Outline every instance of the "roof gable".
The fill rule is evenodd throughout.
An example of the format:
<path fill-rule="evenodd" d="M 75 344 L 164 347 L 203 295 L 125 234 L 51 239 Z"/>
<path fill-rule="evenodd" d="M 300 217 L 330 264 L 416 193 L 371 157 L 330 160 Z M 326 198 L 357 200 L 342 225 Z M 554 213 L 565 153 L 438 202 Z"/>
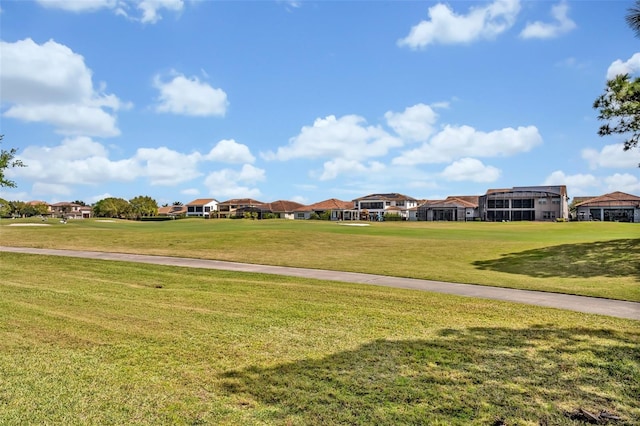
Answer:
<path fill-rule="evenodd" d="M 634 204 L 640 204 L 640 197 L 630 194 L 618 191 L 606 194 L 583 201 L 576 204 L 576 207 L 587 205 L 605 205 L 612 206 Z"/>
<path fill-rule="evenodd" d="M 354 209 L 353 202 L 348 201 L 344 201 L 333 198 L 316 203 L 306 206 L 299 207 L 294 211 L 316 211 L 339 210 L 350 210 Z"/>

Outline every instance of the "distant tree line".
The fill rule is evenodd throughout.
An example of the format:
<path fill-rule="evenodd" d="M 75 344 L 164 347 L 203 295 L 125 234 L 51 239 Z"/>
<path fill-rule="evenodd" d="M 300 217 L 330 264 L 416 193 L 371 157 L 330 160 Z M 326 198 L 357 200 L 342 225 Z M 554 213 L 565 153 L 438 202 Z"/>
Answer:
<path fill-rule="evenodd" d="M 139 219 L 145 217 L 157 216 L 158 212 L 158 205 L 155 199 L 148 196 L 137 196 L 128 201 L 124 199 L 120 198 L 111 197 L 103 199 L 95 203 L 92 208 L 93 215 L 97 217 Z"/>
<path fill-rule="evenodd" d="M 158 216 L 158 206 L 157 201 L 148 196 L 137 196 L 127 201 L 126 199 L 111 197 L 100 200 L 92 206 L 92 216 L 97 217 L 132 219 L 140 219 L 146 217 Z M 22 217 L 45 216 L 50 214 L 49 208 L 46 203 L 29 203 L 22 201 L 8 201 L 0 198 L 0 217 Z M 69 213 L 69 207 L 62 207 L 60 211 L 63 215 Z M 76 200 L 71 203 L 82 206 L 86 205 L 82 200 Z"/>

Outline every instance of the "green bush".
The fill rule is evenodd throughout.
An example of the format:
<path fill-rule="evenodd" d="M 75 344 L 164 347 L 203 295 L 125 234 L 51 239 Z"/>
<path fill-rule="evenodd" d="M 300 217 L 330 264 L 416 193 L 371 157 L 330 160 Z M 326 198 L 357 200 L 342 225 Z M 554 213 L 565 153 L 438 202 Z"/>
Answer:
<path fill-rule="evenodd" d="M 402 221 L 402 217 L 400 214 L 396 213 L 385 213 L 384 216 L 384 221 Z"/>

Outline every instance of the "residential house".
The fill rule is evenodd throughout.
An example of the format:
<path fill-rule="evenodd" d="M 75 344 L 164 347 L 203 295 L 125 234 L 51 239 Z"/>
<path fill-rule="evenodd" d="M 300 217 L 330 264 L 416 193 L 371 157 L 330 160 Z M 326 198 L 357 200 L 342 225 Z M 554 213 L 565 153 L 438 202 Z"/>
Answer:
<path fill-rule="evenodd" d="M 418 206 L 418 199 L 401 194 L 395 193 L 386 193 L 384 194 L 372 194 L 353 200 L 354 204 L 354 208 L 358 211 L 359 217 L 363 220 L 372 220 L 376 221 L 383 220 L 385 213 L 395 214 L 399 214 L 404 220 L 408 220 L 410 214 L 409 209 Z"/>
<path fill-rule="evenodd" d="M 630 222 L 640 223 L 640 197 L 618 191 L 585 200 L 579 199 L 575 206 L 577 220 L 594 220 L 607 221 Z"/>
<path fill-rule="evenodd" d="M 297 202 L 284 200 L 280 200 L 264 204 L 262 208 L 263 213 L 269 213 L 279 218 L 284 219 L 295 219 L 295 211 L 300 208 L 305 206 L 302 204 Z"/>
<path fill-rule="evenodd" d="M 214 216 L 219 204 L 217 200 L 212 198 L 206 198 L 204 199 L 197 199 L 190 202 L 185 205 L 186 209 L 186 217 L 200 217 L 209 218 Z"/>
<path fill-rule="evenodd" d="M 300 207 L 294 211 L 295 215 L 295 219 L 310 219 L 314 214 L 321 216 L 328 212 L 330 220 L 356 220 L 360 217 L 358 211 L 354 209 L 353 202 L 339 200 L 334 198 L 333 198 L 306 206 Z"/>
<path fill-rule="evenodd" d="M 84 206 L 80 204 L 69 202 L 59 202 L 50 205 L 51 216 L 66 219 L 77 219 L 90 218 L 92 215 L 92 208 L 89 206 Z"/>
<path fill-rule="evenodd" d="M 253 212 L 260 213 L 262 206 L 266 203 L 249 198 L 243 198 L 241 199 L 233 199 L 227 200 L 218 204 L 217 217 L 223 218 L 242 217 L 245 212 Z"/>
<path fill-rule="evenodd" d="M 541 221 L 562 219 L 569 220 L 568 198 L 565 184 L 555 186 L 539 186 L 517 187 L 506 189 L 489 189 L 485 195 L 479 197 L 479 213 L 482 220 L 489 221 Z"/>
<path fill-rule="evenodd" d="M 479 196 L 450 196 L 443 200 L 436 200 L 426 201 L 417 208 L 417 220 L 426 221 L 469 221 L 479 219 Z"/>

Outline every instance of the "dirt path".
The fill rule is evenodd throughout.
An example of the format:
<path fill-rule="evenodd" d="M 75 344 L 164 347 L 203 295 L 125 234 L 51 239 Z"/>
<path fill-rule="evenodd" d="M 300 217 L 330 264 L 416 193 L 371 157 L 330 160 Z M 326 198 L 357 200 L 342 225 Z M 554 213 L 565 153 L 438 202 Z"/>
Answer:
<path fill-rule="evenodd" d="M 369 274 L 251 264 L 211 260 L 102 252 L 8 247 L 0 246 L 0 252 L 8 252 L 71 257 L 117 261 L 121 261 L 173 266 L 271 274 L 383 286 L 417 290 L 496 300 L 507 301 L 574 311 L 636 320 L 640 320 L 640 303 L 590 297 L 476 285 L 443 282 L 417 279 L 393 277 Z"/>

